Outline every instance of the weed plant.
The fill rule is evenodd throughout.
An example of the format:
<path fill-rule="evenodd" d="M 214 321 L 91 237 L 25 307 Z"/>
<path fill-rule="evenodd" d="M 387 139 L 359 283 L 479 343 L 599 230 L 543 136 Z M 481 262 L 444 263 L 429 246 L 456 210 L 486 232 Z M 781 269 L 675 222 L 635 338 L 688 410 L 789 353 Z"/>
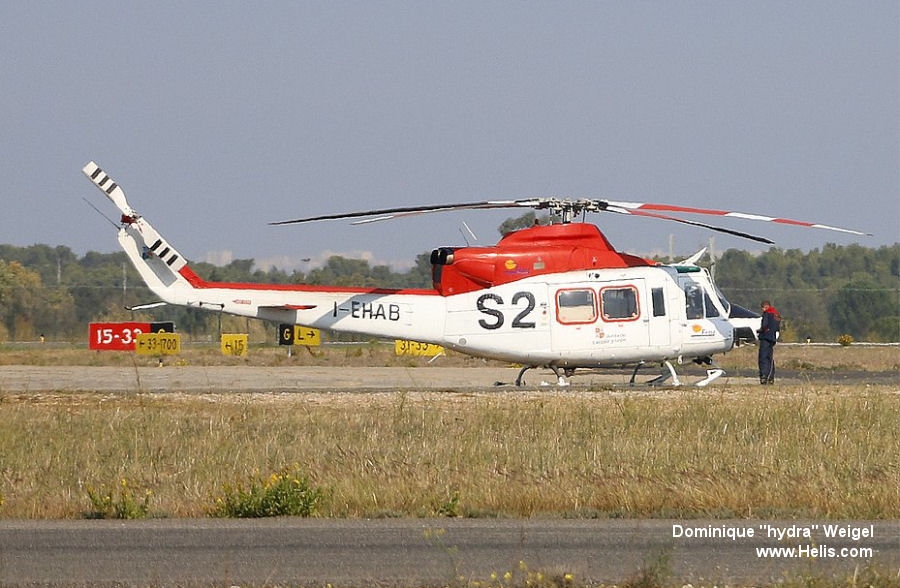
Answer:
<path fill-rule="evenodd" d="M 148 517 L 150 501 L 152 494 L 151 490 L 140 491 L 133 488 L 126 479 L 122 478 L 118 484 L 108 485 L 102 485 L 96 489 L 91 486 L 86 486 L 85 489 L 91 504 L 91 510 L 86 514 L 87 518 L 98 519 L 138 519 Z"/>
<path fill-rule="evenodd" d="M 575 576 L 570 572 L 551 570 L 533 569 L 524 561 L 519 561 L 518 566 L 502 572 L 492 572 L 486 581 L 460 579 L 460 584 L 472 588 L 572 588 L 583 585 L 576 582 Z"/>
<path fill-rule="evenodd" d="M 215 498 L 213 507 L 208 511 L 211 517 L 253 518 L 282 516 L 291 516 L 308 517 L 314 514 L 318 503 L 324 494 L 322 490 L 311 486 L 308 479 L 300 473 L 298 465 L 291 469 L 284 469 L 267 477 L 255 476 L 245 484 L 224 484 L 221 495 Z"/>

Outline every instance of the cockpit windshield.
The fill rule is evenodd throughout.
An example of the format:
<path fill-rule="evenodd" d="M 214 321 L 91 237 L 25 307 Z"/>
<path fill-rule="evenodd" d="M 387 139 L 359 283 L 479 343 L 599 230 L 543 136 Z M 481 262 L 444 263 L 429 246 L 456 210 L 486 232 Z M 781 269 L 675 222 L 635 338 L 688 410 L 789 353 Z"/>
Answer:
<path fill-rule="evenodd" d="M 713 286 L 715 293 L 726 313 L 726 315 L 730 315 L 731 309 L 731 304 L 725 297 L 718 287 L 718 286 L 711 282 Z"/>

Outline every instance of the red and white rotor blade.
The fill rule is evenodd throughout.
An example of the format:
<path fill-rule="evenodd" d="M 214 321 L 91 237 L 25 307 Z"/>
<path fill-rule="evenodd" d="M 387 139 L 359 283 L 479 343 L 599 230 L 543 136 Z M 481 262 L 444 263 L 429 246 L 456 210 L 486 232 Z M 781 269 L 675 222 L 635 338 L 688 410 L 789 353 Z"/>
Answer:
<path fill-rule="evenodd" d="M 664 204 L 606 201 L 609 206 L 633 211 L 656 212 L 669 212 L 727 217 L 776 223 L 828 230 L 864 236 L 872 236 L 871 234 L 851 229 L 810 222 L 770 216 L 732 211 L 689 207 Z"/>
<path fill-rule="evenodd" d="M 624 214 L 654 218 L 705 228 L 719 232 L 736 236 L 767 244 L 774 244 L 774 241 L 767 238 L 736 230 L 672 216 L 660 214 L 642 210 L 620 207 L 615 204 L 607 202 L 606 211 Z"/>

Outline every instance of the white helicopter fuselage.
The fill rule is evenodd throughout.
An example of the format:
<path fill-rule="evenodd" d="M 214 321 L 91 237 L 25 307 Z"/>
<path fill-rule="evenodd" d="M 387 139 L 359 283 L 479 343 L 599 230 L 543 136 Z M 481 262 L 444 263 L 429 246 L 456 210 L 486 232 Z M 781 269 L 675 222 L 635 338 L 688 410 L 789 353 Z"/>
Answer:
<path fill-rule="evenodd" d="M 598 367 L 649 361 L 712 356 L 730 350 L 733 344 L 733 330 L 728 314 L 705 269 L 695 267 L 653 266 L 582 270 L 545 274 L 459 294 L 443 295 L 432 289 L 377 289 L 208 282 L 199 278 L 143 217 L 126 222 L 119 231 L 119 242 L 152 290 L 168 303 L 266 320 L 382 338 L 398 338 L 437 344 L 468 354 L 528 364 L 564 367 Z"/>

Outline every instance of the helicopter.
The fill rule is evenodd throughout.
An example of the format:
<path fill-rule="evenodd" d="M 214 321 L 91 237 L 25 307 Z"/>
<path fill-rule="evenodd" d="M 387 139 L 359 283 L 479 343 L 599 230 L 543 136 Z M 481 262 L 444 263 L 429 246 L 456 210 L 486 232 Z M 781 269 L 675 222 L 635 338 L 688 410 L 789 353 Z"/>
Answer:
<path fill-rule="evenodd" d="M 431 252 L 433 287 L 405 289 L 211 282 L 198 277 L 182 254 L 130 205 L 121 186 L 91 160 L 81 170 L 119 210 L 118 242 L 148 287 L 166 303 L 282 323 L 388 339 L 403 339 L 439 345 L 471 356 L 512 362 L 522 366 L 514 383 L 521 387 L 526 370 L 537 368 L 550 369 L 563 387 L 578 369 L 633 368 L 630 384 L 645 365 L 659 365 L 662 374 L 647 383 L 682 385 L 673 363 L 693 362 L 706 367 L 706 376 L 694 385 L 704 387 L 725 374 L 712 357 L 730 351 L 738 338 L 754 338 L 760 315 L 729 302 L 714 283 L 708 271 L 697 264 L 704 250 L 681 262 L 664 264 L 616 250 L 595 224 L 575 220 L 591 212 L 634 215 L 687 224 L 771 244 L 768 238 L 671 215 L 676 212 L 772 222 L 863 235 L 867 233 L 833 226 L 753 214 L 661 204 L 550 197 L 391 208 L 307 217 L 270 223 L 280 225 L 348 219 L 360 224 L 444 211 L 514 208 L 550 211 L 559 222 L 525 228 L 503 236 L 494 247 L 438 247 Z"/>

